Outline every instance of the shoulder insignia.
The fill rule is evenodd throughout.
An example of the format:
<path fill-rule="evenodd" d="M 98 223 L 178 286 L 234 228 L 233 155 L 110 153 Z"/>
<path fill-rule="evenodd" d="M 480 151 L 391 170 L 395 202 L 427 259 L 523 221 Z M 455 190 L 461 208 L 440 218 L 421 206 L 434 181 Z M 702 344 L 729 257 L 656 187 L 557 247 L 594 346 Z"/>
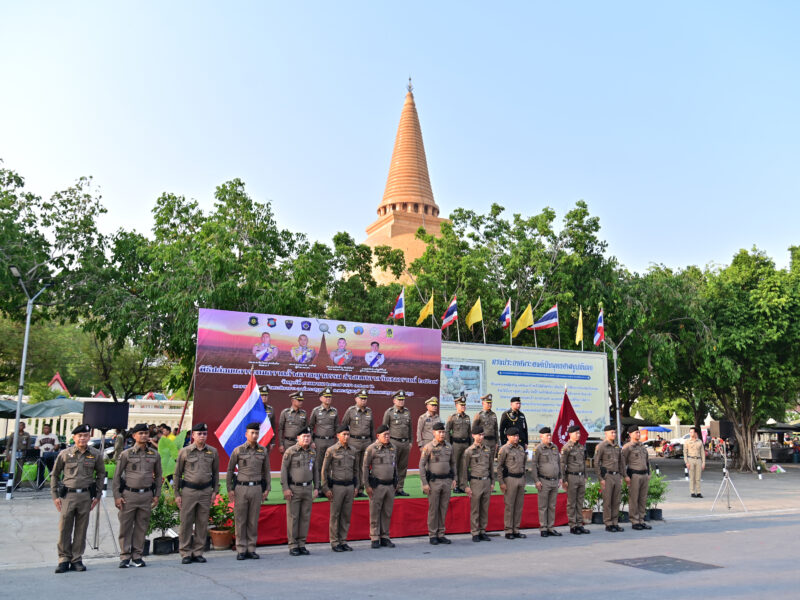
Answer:
<path fill-rule="evenodd" d="M 257 451 L 257 453 L 263 453 L 264 451 L 264 449 L 262 448 L 258 448 Z"/>

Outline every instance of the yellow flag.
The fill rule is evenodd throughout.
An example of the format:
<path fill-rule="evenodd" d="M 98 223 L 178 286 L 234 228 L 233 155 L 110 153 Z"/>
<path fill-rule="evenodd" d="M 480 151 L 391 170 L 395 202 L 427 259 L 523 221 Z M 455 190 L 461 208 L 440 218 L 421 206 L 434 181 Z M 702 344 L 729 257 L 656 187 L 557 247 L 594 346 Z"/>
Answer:
<path fill-rule="evenodd" d="M 575 341 L 576 345 L 583 341 L 583 333 L 582 310 L 582 306 L 579 310 L 579 316 L 576 334 Z"/>
<path fill-rule="evenodd" d="M 515 324 L 512 334 L 512 338 L 516 338 L 519 333 L 524 330 L 528 327 L 532 326 L 534 322 L 532 314 L 532 308 L 530 302 L 524 311 Z"/>
<path fill-rule="evenodd" d="M 433 313 L 433 294 L 430 299 L 426 305 L 422 309 L 416 322 L 416 325 L 420 325 L 426 318 L 430 317 Z"/>
<path fill-rule="evenodd" d="M 469 312 L 466 318 L 466 325 L 471 328 L 473 324 L 477 323 L 482 321 L 482 311 L 480 297 L 478 299 Z"/>

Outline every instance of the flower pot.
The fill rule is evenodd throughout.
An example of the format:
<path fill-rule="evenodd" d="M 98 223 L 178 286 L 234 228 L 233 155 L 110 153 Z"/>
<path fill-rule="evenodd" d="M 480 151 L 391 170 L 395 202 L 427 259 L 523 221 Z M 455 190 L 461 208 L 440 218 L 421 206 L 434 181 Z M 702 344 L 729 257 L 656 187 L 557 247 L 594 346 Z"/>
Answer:
<path fill-rule="evenodd" d="M 179 537 L 174 537 L 173 539 L 172 537 L 173 545 L 173 552 L 178 552 L 180 547 L 180 541 Z"/>
<path fill-rule="evenodd" d="M 153 554 L 156 555 L 164 555 L 174 553 L 173 538 L 169 537 L 157 537 L 152 540 Z"/>
<path fill-rule="evenodd" d="M 660 508 L 652 508 L 647 511 L 650 520 L 663 521 L 663 510 Z"/>
<path fill-rule="evenodd" d="M 592 518 L 592 510 L 590 509 L 582 509 L 582 514 L 583 520 L 586 524 L 587 523 L 591 522 Z"/>
<path fill-rule="evenodd" d="M 227 550 L 231 547 L 233 539 L 233 532 L 229 530 L 210 529 L 209 532 L 211 539 L 211 545 L 214 550 Z"/>
<path fill-rule="evenodd" d="M 593 513 L 592 511 L 591 523 L 594 524 L 598 524 L 602 525 L 604 523 L 603 512 L 598 511 L 594 511 Z"/>
<path fill-rule="evenodd" d="M 148 556 L 150 553 L 150 546 L 151 542 L 150 539 L 146 538 L 144 543 L 143 550 L 143 556 Z"/>
<path fill-rule="evenodd" d="M 207 535 L 206 540 L 204 546 L 204 552 L 206 552 L 210 551 L 211 547 L 211 540 L 210 535 Z"/>
<path fill-rule="evenodd" d="M 646 509 L 644 515 L 644 521 L 650 521 L 650 510 L 648 509 Z"/>
<path fill-rule="evenodd" d="M 620 510 L 618 514 L 618 522 L 623 523 L 629 523 L 630 521 L 629 516 L 629 512 L 628 511 L 624 511 Z"/>

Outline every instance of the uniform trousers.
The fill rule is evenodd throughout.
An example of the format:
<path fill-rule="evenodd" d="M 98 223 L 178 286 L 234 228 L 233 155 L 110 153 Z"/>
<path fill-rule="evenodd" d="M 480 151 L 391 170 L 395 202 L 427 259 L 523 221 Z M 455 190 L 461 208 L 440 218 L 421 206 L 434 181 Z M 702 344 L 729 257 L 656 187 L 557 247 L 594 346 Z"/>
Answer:
<path fill-rule="evenodd" d="M 236 485 L 234 499 L 234 515 L 236 546 L 237 553 L 255 552 L 257 543 L 258 523 L 263 493 L 261 485 L 248 486 Z"/>
<path fill-rule="evenodd" d="M 60 514 L 59 531 L 59 540 L 57 546 L 59 558 L 59 563 L 81 561 L 86 543 L 86 534 L 89 521 L 92 498 L 88 490 L 80 493 L 67 493 L 61 501 L 62 506 Z"/>
<path fill-rule="evenodd" d="M 604 479 L 605 483 L 602 494 L 603 498 L 603 518 L 605 526 L 618 525 L 620 501 L 622 482 L 622 476 L 619 474 L 613 475 L 608 473 Z"/>
<path fill-rule="evenodd" d="M 119 534 L 120 560 L 133 559 L 140 559 L 143 553 L 145 536 L 148 528 L 152 507 L 153 495 L 149 490 L 143 493 L 139 493 L 125 490 L 121 497 L 126 501 L 119 513 Z"/>
<path fill-rule="evenodd" d="M 453 480 L 448 478 L 429 481 L 430 491 L 428 495 L 428 525 L 429 537 L 443 537 L 445 533 L 445 521 L 450 499 Z"/>
<path fill-rule="evenodd" d="M 700 493 L 700 486 L 702 470 L 702 459 L 688 458 L 688 467 L 690 486 L 690 493 L 695 494 Z"/>
<path fill-rule="evenodd" d="M 554 528 L 556 505 L 558 490 L 558 482 L 542 479 L 542 487 L 538 493 L 538 507 L 540 526 L 540 530 L 551 530 Z"/>
<path fill-rule="evenodd" d="M 584 525 L 582 511 L 585 494 L 585 487 L 586 483 L 585 476 L 581 475 L 572 475 L 568 474 L 567 477 L 568 484 L 567 489 L 567 515 L 570 528 Z"/>
<path fill-rule="evenodd" d="M 643 524 L 645 515 L 647 497 L 650 475 L 634 474 L 631 474 L 631 481 L 629 484 L 629 498 L 630 518 L 631 524 Z"/>
<path fill-rule="evenodd" d="M 313 493 L 312 486 L 300 486 L 293 484 L 290 487 L 293 495 L 287 504 L 287 528 L 288 546 L 290 550 L 297 548 L 305 547 L 310 521 L 311 512 L 313 501 Z"/>
<path fill-rule="evenodd" d="M 489 507 L 492 489 L 492 483 L 489 479 L 481 480 L 474 479 L 469 481 L 469 485 L 472 492 L 470 503 L 470 513 L 471 535 L 485 534 L 488 523 L 488 519 Z"/>
<path fill-rule="evenodd" d="M 462 460 L 463 455 L 465 451 L 470 445 L 467 443 L 454 443 L 452 444 L 455 461 L 455 467 L 456 481 L 461 481 L 462 477 L 460 472 Z"/>
<path fill-rule="evenodd" d="M 333 496 L 330 502 L 329 537 L 332 548 L 346 542 L 351 518 L 352 507 L 355 490 L 353 485 L 340 485 L 334 484 L 331 489 Z"/>
<path fill-rule="evenodd" d="M 395 494 L 395 489 L 393 485 L 377 485 L 373 490 L 373 494 L 371 499 L 369 508 L 370 518 L 370 539 L 373 541 L 390 538 L 390 524 L 393 505 Z"/>
<path fill-rule="evenodd" d="M 525 477 L 516 478 L 512 477 L 507 477 L 504 481 L 506 487 L 506 491 L 504 495 L 504 530 L 506 534 L 519 532 L 524 502 L 525 484 Z"/>
<path fill-rule="evenodd" d="M 393 439 L 391 442 L 395 449 L 396 453 L 396 458 L 398 481 L 396 488 L 398 492 L 404 490 L 404 484 L 407 474 L 408 464 L 410 452 L 410 442 L 399 442 Z"/>
<path fill-rule="evenodd" d="M 211 487 L 201 490 L 184 487 L 181 491 L 181 500 L 179 538 L 179 550 L 182 557 L 202 556 L 207 538 L 212 491 Z"/>

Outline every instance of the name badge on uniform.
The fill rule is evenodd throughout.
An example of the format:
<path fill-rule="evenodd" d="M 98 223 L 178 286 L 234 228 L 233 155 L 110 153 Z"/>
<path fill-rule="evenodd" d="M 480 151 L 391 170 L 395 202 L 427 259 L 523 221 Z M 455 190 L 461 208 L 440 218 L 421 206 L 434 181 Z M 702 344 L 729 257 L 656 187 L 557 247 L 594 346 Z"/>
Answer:
<path fill-rule="evenodd" d="M 309 460 L 309 469 L 310 471 L 313 470 L 314 459 L 312 456 Z"/>

